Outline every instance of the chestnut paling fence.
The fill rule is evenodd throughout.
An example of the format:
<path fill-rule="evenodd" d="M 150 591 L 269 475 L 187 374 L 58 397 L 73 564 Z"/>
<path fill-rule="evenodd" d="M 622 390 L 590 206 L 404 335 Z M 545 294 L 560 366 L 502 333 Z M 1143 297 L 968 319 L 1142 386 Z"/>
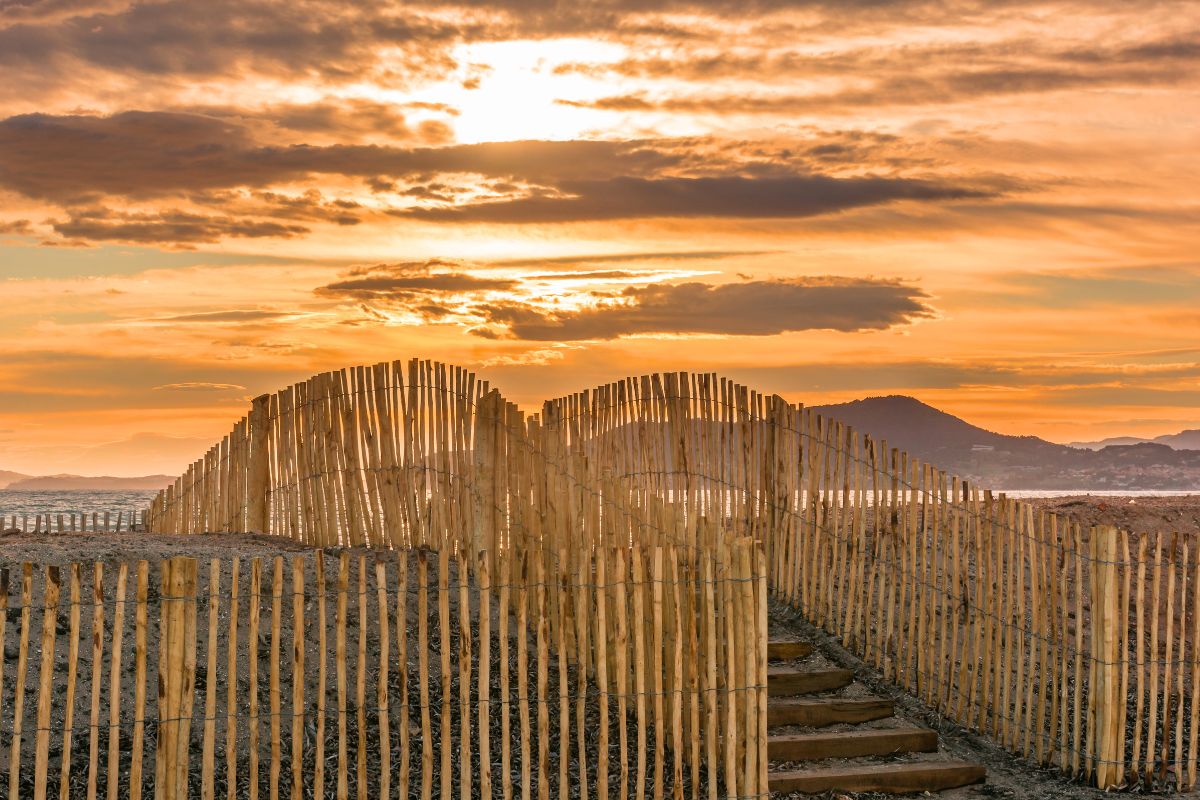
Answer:
<path fill-rule="evenodd" d="M 765 658 L 755 642 L 766 622 L 766 582 L 760 551 L 747 539 L 695 557 L 671 546 L 603 548 L 569 561 L 562 552 L 547 562 L 529 550 L 518 560 L 430 550 L 311 552 L 271 559 L 76 564 L 39 569 L 30 563 L 0 570 L 5 615 L 18 619 L 1 728 L 9 747 L 0 781 L 10 797 L 206 798 L 451 797 L 756 797 L 765 794 L 760 726 L 765 714 Z"/>
<path fill-rule="evenodd" d="M 146 526 L 156 532 L 260 531 L 320 547 L 431 548 L 464 565 L 464 585 L 474 586 L 520 563 L 523 575 L 580 575 L 579 585 L 598 586 L 599 557 L 665 547 L 666 561 L 701 583 L 680 592 L 680 648 L 649 666 L 644 686 L 616 693 L 610 679 L 621 670 L 594 655 L 597 641 L 613 641 L 612 615 L 604 615 L 611 636 L 579 636 L 602 613 L 593 594 L 556 612 L 561 587 L 552 587 L 543 611 L 529 613 L 534 629 L 546 621 L 550 651 L 581 671 L 595 697 L 662 698 L 676 662 L 687 675 L 716 674 L 694 697 L 701 709 L 711 695 L 730 698 L 718 710 L 715 757 L 691 738 L 668 727 L 656 741 L 687 765 L 686 780 L 647 779 L 652 792 L 766 793 L 764 688 L 759 675 L 767 629 L 752 606 L 723 606 L 713 638 L 705 639 L 704 580 L 766 582 L 770 591 L 950 719 L 987 733 L 1011 751 L 1109 788 L 1145 785 L 1181 789 L 1195 785 L 1200 734 L 1200 587 L 1190 569 L 1198 557 L 1195 539 L 1081 527 L 965 483 L 827 418 L 708 374 L 669 373 L 632 378 L 546 403 L 538 415 L 526 415 L 465 370 L 422 360 L 329 372 L 255 401 L 246 419 L 151 504 Z M 750 576 L 735 577 L 734 545 L 749 548 Z M 600 756 L 585 747 L 575 757 L 598 768 Z M 585 746 L 598 731 L 585 724 L 578 733 Z M 467 771 L 480 786 L 479 757 Z M 501 612 L 491 631 L 513 616 Z"/>
<path fill-rule="evenodd" d="M 90 514 L 83 512 L 17 514 L 0 515 L 0 532 L 42 533 L 131 532 L 145 529 L 147 510 L 140 511 L 94 512 Z"/>

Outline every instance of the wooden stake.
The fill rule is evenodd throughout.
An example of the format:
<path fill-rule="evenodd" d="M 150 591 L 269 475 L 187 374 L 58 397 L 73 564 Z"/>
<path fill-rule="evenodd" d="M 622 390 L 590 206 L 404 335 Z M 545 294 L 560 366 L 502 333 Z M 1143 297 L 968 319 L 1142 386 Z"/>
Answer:
<path fill-rule="evenodd" d="M 239 575 L 240 559 L 235 557 L 231 563 L 230 594 L 227 652 L 226 697 L 226 734 L 225 743 L 227 800 L 236 800 L 238 796 L 238 774 L 237 770 L 238 716 L 239 706 L 242 701 L 237 686 L 239 639 L 239 590 Z"/>
<path fill-rule="evenodd" d="M 45 800 L 49 763 L 50 718 L 54 677 L 55 651 L 59 603 L 61 595 L 61 575 L 58 566 L 46 566 L 44 574 L 43 597 L 43 626 L 41 642 L 41 662 L 39 670 L 39 679 L 35 749 L 34 800 Z"/>
<path fill-rule="evenodd" d="M 292 562 L 292 623 L 293 657 L 291 676 L 292 684 L 292 723 L 290 749 L 292 779 L 291 798 L 302 798 L 304 772 L 303 756 L 304 744 L 304 724 L 306 716 L 305 689 L 306 674 L 305 669 L 305 646 L 306 642 L 305 627 L 305 561 L 303 556 L 295 556 Z M 324 622 L 321 618 L 320 623 L 323 627 Z"/>
<path fill-rule="evenodd" d="M 108 771 L 107 792 L 108 800 L 116 800 L 120 778 L 119 764 L 120 744 L 119 728 L 120 724 L 122 647 L 128 571 L 128 565 L 123 563 L 119 566 L 116 593 L 116 600 L 113 623 L 110 674 Z"/>
<path fill-rule="evenodd" d="M 74 562 L 70 567 L 70 599 L 68 644 L 68 674 L 67 678 L 60 777 L 60 800 L 68 800 L 71 789 L 70 781 L 72 745 L 79 647 L 81 590 L 80 583 L 80 564 Z M 0 579 L 0 615 L 7 615 L 8 574 L 5 568 Z M 4 623 L 0 621 L 0 644 L 4 641 Z M 138 678 L 138 687 L 144 687 L 144 674 Z M 3 693 L 3 688 L 0 684 L 0 697 Z M 143 599 L 139 585 L 139 596 Z M 138 718 L 142 713 L 139 708 Z"/>

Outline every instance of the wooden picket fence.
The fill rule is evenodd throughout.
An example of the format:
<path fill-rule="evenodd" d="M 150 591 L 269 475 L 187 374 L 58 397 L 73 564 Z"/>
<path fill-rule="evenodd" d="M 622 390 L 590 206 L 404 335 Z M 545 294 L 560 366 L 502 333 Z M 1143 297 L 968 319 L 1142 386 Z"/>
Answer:
<path fill-rule="evenodd" d="M 0 673 L 0 732 L 10 748 L 0 779 L 10 798 L 186 798 L 462 797 L 705 798 L 766 796 L 766 657 L 766 571 L 762 550 L 746 538 L 702 555 L 667 546 L 601 549 L 572 559 L 565 553 L 525 553 L 520 560 L 432 551 L 306 553 L 288 559 L 214 560 L 204 565 L 183 557 L 157 564 L 76 564 L 40 569 L 29 563 L 0 570 L 0 643 L 19 653 Z M 4 626 L 11 613 L 20 621 L 7 639 Z"/>
<path fill-rule="evenodd" d="M 0 515 L 0 532 L 14 531 L 23 533 L 114 532 L 131 532 L 145 529 L 148 510 L 139 511 L 97 512 L 41 513 Z"/>
<path fill-rule="evenodd" d="M 256 400 L 243 421 L 150 506 L 147 527 L 159 532 L 260 531 L 319 546 L 434 547 L 477 557 L 522 559 L 529 551 L 567 552 L 569 559 L 610 547 L 671 545 L 686 552 L 711 553 L 730 541 L 750 536 L 765 548 L 772 592 L 948 718 L 990 735 L 1011 751 L 1105 787 L 1188 789 L 1196 784 L 1200 702 L 1200 585 L 1193 572 L 1199 554 L 1193 537 L 1145 536 L 1104 527 L 1090 530 L 956 478 L 810 410 L 709 374 L 669 373 L 630 378 L 545 403 L 539 414 L 526 415 L 464 369 L 414 359 L 330 372 Z"/>

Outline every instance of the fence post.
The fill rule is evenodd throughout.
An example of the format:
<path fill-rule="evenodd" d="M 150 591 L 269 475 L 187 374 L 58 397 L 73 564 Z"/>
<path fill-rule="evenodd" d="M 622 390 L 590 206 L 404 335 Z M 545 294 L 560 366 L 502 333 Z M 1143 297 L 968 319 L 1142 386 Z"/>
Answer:
<path fill-rule="evenodd" d="M 766 477 L 767 527 L 762 536 L 767 564 L 777 564 L 785 521 L 785 503 L 790 503 L 786 489 L 787 466 L 784 460 L 786 451 L 784 430 L 790 410 L 789 404 L 780 396 L 772 395 L 769 399 L 767 437 L 765 449 Z"/>
<path fill-rule="evenodd" d="M 469 551 L 472 565 L 477 564 L 481 552 L 495 552 L 497 501 L 496 496 L 496 471 L 498 462 L 497 453 L 500 443 L 500 416 L 504 402 L 497 390 L 493 390 L 479 400 L 475 417 L 474 448 L 475 495 L 471 545 Z"/>
<path fill-rule="evenodd" d="M 1096 685 L 1091 689 L 1097 693 L 1096 734 L 1096 784 L 1101 789 L 1113 788 L 1121 783 L 1118 765 L 1124 746 L 1123 714 L 1125 701 L 1120 689 L 1121 660 L 1123 656 L 1120 650 L 1122 626 L 1129 624 L 1118 612 L 1118 587 L 1117 574 L 1118 530 L 1111 526 L 1092 527 L 1092 567 L 1093 572 L 1091 605 L 1092 615 L 1092 654 L 1096 667 Z"/>
<path fill-rule="evenodd" d="M 195 667 L 195 630 L 197 563 L 195 559 L 176 557 L 161 563 L 161 635 L 158 689 L 159 728 L 156 743 L 156 799 L 161 800 L 186 800 L 188 796 L 188 770 Z"/>
<path fill-rule="evenodd" d="M 247 532 L 269 533 L 269 519 L 267 497 L 267 488 L 269 476 L 268 433 L 268 413 L 269 395 L 264 394 L 254 399 L 248 419 L 250 444 L 247 473 Z"/>

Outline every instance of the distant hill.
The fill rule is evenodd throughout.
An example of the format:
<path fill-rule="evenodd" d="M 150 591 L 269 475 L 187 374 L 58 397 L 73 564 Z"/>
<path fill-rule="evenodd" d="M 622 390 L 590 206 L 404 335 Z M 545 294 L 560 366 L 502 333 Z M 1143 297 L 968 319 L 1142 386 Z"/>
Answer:
<path fill-rule="evenodd" d="M 884 397 L 872 397 L 846 403 L 813 407 L 817 413 L 837 419 L 877 439 L 886 439 L 890 447 L 901 449 L 937 464 L 939 459 L 957 461 L 974 453 L 1001 452 L 1039 457 L 1051 454 L 1060 455 L 1071 449 L 1033 436 L 1012 436 L 985 430 L 909 396 L 892 395 Z"/>
<path fill-rule="evenodd" d="M 1114 437 L 1092 442 L 1072 442 L 1068 446 L 1081 449 L 1098 450 L 1111 445 L 1128 445 L 1150 443 L 1165 445 L 1176 450 L 1200 450 L 1200 429 L 1188 429 L 1175 434 L 1162 435 L 1152 439 L 1137 437 Z"/>
<path fill-rule="evenodd" d="M 88 491 L 121 490 L 130 491 L 163 489 L 175 480 L 172 476 L 156 475 L 137 477 L 121 477 L 103 476 L 93 477 L 63 474 L 57 475 L 33 477 L 25 476 L 2 487 L 6 491 L 65 490 L 83 490 Z M 0 472 L 0 476 L 17 473 L 6 473 Z"/>
<path fill-rule="evenodd" d="M 0 470 L 0 491 L 12 483 L 22 480 L 30 478 L 31 476 L 15 472 L 4 470 Z"/>
<path fill-rule="evenodd" d="M 1135 440 L 1129 443 L 1108 443 L 1094 450 L 1056 444 L 1033 436 L 1013 436 L 992 432 L 907 396 L 871 397 L 847 403 L 813 407 L 817 413 L 839 420 L 878 440 L 885 438 L 889 447 L 899 448 L 922 461 L 985 486 L 1003 490 L 1200 490 L 1200 450 L 1174 449 L 1165 442 Z"/>

